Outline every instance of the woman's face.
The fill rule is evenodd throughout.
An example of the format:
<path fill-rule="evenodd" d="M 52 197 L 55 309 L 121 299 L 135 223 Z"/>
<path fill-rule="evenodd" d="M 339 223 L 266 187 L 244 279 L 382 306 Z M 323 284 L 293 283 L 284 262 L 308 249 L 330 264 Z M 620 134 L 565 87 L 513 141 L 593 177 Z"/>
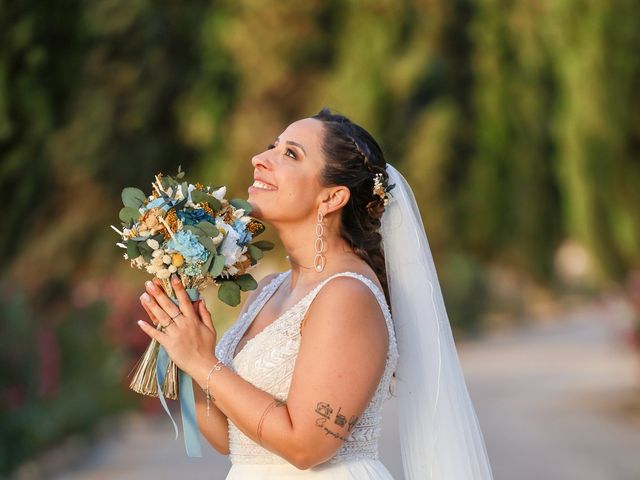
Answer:
<path fill-rule="evenodd" d="M 319 176 L 324 164 L 324 158 L 321 151 L 323 132 L 323 125 L 321 121 L 311 118 L 305 118 L 291 124 L 262 153 L 256 155 L 251 159 L 254 170 L 254 184 L 248 188 L 248 200 L 254 209 L 252 215 L 268 223 L 277 224 L 300 221 L 312 215 L 314 219 L 322 188 L 319 182 Z"/>

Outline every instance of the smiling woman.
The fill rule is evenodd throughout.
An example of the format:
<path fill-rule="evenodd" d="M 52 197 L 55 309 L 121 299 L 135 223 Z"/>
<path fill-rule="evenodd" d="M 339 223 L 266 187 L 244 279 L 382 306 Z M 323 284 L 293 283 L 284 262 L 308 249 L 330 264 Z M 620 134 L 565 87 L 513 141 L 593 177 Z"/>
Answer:
<path fill-rule="evenodd" d="M 292 268 L 267 275 L 249 296 L 237 321 L 226 331 L 213 352 L 207 350 L 217 336 L 208 311 L 202 302 L 194 309 L 177 284 L 180 311 L 157 289 L 149 285 L 146 307 L 154 323 L 176 320 L 164 333 L 145 325 L 144 330 L 179 357 L 173 360 L 193 378 L 198 391 L 196 399 L 199 427 L 204 437 L 220 452 L 230 456 L 232 463 L 227 480 L 300 478 L 357 480 L 364 479 L 388 480 L 393 478 L 378 456 L 383 406 L 392 393 L 396 368 L 401 357 L 396 339 L 397 326 L 390 307 L 404 309 L 389 296 L 388 278 L 397 278 L 387 271 L 380 223 L 390 199 L 389 173 L 398 172 L 386 163 L 381 148 L 368 132 L 348 119 L 324 109 L 316 115 L 291 123 L 269 148 L 253 157 L 254 183 L 248 189 L 254 216 L 276 228 Z M 444 478 L 450 480 L 489 478 L 478 476 L 431 476 L 432 467 L 424 466 L 423 444 L 413 430 L 408 436 L 406 474 L 407 479 Z M 395 298 L 403 298 L 409 284 L 396 286 Z M 413 398 L 407 396 L 406 411 L 414 413 Z M 428 372 L 416 385 L 438 376 Z M 414 318 L 413 298 L 407 307 Z M 209 398 L 214 403 L 210 411 L 205 408 Z M 450 451 L 464 452 L 464 444 Z M 398 238 L 398 232 L 392 229 L 390 238 Z M 400 237 L 420 238 L 400 232 Z M 417 422 L 422 430 L 429 427 Z"/>

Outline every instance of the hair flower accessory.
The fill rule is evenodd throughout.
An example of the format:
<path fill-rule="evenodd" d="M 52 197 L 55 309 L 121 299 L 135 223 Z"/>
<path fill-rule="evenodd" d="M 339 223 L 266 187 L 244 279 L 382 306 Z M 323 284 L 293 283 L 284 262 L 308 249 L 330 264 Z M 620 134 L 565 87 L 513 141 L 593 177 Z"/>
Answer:
<path fill-rule="evenodd" d="M 395 183 L 389 186 L 387 182 L 389 180 L 381 173 L 379 172 L 375 174 L 374 179 L 373 195 L 379 196 L 382 201 L 384 206 L 388 205 L 391 200 L 393 196 L 388 193 L 395 187 Z"/>

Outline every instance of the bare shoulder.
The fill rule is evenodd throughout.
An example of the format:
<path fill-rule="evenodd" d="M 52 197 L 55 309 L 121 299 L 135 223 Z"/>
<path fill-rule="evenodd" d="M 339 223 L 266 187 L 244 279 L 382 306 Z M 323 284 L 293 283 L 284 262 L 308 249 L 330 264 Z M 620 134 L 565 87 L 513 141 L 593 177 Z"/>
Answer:
<path fill-rule="evenodd" d="M 305 333 L 307 329 L 313 331 L 312 335 L 319 334 L 318 330 L 330 330 L 349 336 L 357 335 L 361 337 L 362 341 L 382 347 L 388 342 L 388 332 L 383 312 L 379 303 L 374 293 L 369 286 L 359 279 L 351 276 L 335 276 L 324 284 L 309 307 L 305 321 Z"/>

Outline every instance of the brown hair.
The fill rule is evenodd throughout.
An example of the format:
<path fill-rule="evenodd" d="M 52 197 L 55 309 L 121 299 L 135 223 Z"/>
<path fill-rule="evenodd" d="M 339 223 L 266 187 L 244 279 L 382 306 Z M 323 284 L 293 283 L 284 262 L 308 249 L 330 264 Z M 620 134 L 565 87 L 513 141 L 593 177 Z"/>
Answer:
<path fill-rule="evenodd" d="M 364 260 L 375 272 L 382 286 L 387 303 L 391 307 L 386 276 L 385 260 L 382 245 L 382 237 L 379 231 L 382 216 L 385 207 L 382 199 L 373 193 L 374 177 L 377 173 L 382 173 L 386 184 L 388 177 L 384 155 L 378 143 L 365 129 L 339 114 L 331 113 L 328 107 L 324 107 L 321 111 L 311 117 L 324 122 L 324 133 L 322 148 L 326 161 L 320 179 L 326 185 L 344 185 L 350 189 L 350 200 L 341 210 L 341 235 L 351 246 L 356 254 Z"/>

